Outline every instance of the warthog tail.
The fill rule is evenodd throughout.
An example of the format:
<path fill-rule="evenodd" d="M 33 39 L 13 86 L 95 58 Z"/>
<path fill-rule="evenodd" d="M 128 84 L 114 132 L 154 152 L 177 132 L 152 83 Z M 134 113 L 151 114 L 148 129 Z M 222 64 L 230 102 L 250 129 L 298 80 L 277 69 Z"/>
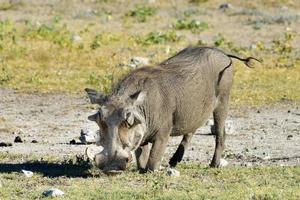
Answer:
<path fill-rule="evenodd" d="M 262 63 L 262 61 L 256 58 L 252 57 L 248 57 L 244 59 L 245 58 L 241 58 L 234 55 L 229 55 L 227 54 L 228 57 L 234 58 L 239 60 L 243 62 L 244 62 L 245 65 L 250 68 L 254 68 L 253 67 L 251 64 L 251 60 L 255 60 L 261 63 Z"/>

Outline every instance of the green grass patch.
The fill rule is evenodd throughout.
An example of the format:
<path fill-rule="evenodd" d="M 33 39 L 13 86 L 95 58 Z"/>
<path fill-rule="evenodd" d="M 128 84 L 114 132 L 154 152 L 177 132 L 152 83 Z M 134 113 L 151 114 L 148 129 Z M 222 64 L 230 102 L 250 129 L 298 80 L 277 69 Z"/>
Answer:
<path fill-rule="evenodd" d="M 193 19 L 194 20 L 184 19 L 178 19 L 173 25 L 174 28 L 178 30 L 190 30 L 194 33 L 199 33 L 201 31 L 208 29 L 209 27 L 208 23 Z"/>
<path fill-rule="evenodd" d="M 252 168 L 234 167 L 230 167 L 222 169 L 212 169 L 193 163 L 189 164 L 181 164 L 178 168 L 182 174 L 179 178 L 166 176 L 164 171 L 155 173 L 139 174 L 133 169 L 126 172 L 120 175 L 111 177 L 101 173 L 91 174 L 87 177 L 83 177 L 81 172 L 77 171 L 78 174 L 72 174 L 72 178 L 61 175 L 59 176 L 51 177 L 51 172 L 46 175 L 43 172 L 37 173 L 31 178 L 24 178 L 19 172 L 5 173 L 1 173 L 0 178 L 2 185 L 0 192 L 1 197 L 5 199 L 35 199 L 40 198 L 43 191 L 50 188 L 57 188 L 62 190 L 66 193 L 64 199 L 234 199 L 300 199 L 300 193 L 299 189 L 300 179 L 300 167 L 258 167 Z M 72 170 L 71 166 L 68 170 Z"/>
<path fill-rule="evenodd" d="M 138 22 L 146 22 L 149 17 L 155 15 L 157 13 L 157 9 L 152 7 L 141 6 L 137 6 L 134 10 L 129 11 L 126 15 L 127 16 L 135 18 Z"/>
<path fill-rule="evenodd" d="M 165 44 L 169 42 L 176 42 L 180 41 L 181 37 L 177 35 L 175 31 L 170 31 L 166 32 L 151 32 L 146 35 L 143 37 L 139 37 L 137 40 L 138 43 L 144 45 L 162 44 Z"/>
<path fill-rule="evenodd" d="M 241 64 L 236 64 L 235 67 L 234 84 L 232 92 L 231 100 L 234 105 L 241 105 L 245 104 L 254 106 L 271 104 L 278 102 L 288 102 L 299 101 L 300 97 L 300 90 L 299 86 L 300 78 L 300 65 L 294 66 L 296 67 L 290 69 L 284 68 L 273 68 L 259 67 L 252 69 L 247 68 Z"/>

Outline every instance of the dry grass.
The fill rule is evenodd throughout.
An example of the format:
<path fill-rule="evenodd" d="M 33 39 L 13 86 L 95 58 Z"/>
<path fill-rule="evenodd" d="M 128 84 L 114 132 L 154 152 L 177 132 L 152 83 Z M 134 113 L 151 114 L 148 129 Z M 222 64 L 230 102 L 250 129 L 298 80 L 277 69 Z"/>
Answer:
<path fill-rule="evenodd" d="M 69 10 L 63 10 L 58 4 L 52 8 L 50 18 L 41 22 L 29 19 L 24 22 L 2 17 L 0 25 L 1 36 L 0 45 L 0 86 L 12 88 L 28 92 L 32 91 L 47 92 L 62 92 L 81 93 L 84 87 L 95 87 L 105 92 L 109 92 L 113 83 L 131 70 L 128 66 L 131 57 L 136 56 L 149 57 L 153 64 L 157 63 L 172 55 L 177 51 L 191 44 L 204 43 L 208 45 L 215 45 L 229 52 L 241 55 L 253 55 L 264 59 L 264 63 L 250 70 L 239 65 L 235 66 L 235 83 L 232 95 L 233 105 L 241 105 L 245 104 L 256 105 L 278 102 L 283 100 L 300 101 L 300 67 L 298 46 L 300 41 L 293 31 L 279 33 L 271 39 L 264 35 L 266 31 L 261 31 L 262 37 L 251 41 L 257 48 L 240 45 L 240 41 L 229 39 L 225 36 L 219 34 L 223 30 L 214 19 L 209 18 L 208 12 L 228 19 L 232 17 L 221 14 L 217 11 L 206 11 L 205 7 L 210 8 L 220 1 L 201 1 L 196 4 L 184 2 L 180 2 L 180 6 L 175 4 L 161 3 L 146 4 L 131 3 L 125 8 L 118 10 L 115 6 L 122 3 L 115 1 L 94 4 L 95 10 L 90 11 L 80 10 L 76 7 L 79 14 L 75 15 L 74 19 L 70 19 Z M 195 32 L 194 27 L 189 25 L 194 19 L 207 24 L 205 28 Z M 15 9 L 8 8 L 6 12 L 20 13 L 22 9 L 30 9 L 29 4 L 21 4 Z M 215 37 L 198 42 L 195 38 L 203 34 L 210 34 Z M 292 5 L 294 1 L 272 1 L 274 5 Z M 187 24 L 180 31 L 176 25 L 179 19 L 184 19 Z M 75 6 L 69 3 L 66 8 Z M 253 5 L 259 6 L 257 2 L 253 1 Z M 294 35 L 289 38 L 284 35 Z M 100 20 L 103 24 L 95 23 Z M 246 2 L 243 6 L 249 6 Z M 87 12 L 83 17 L 83 11 Z M 77 35 L 81 38 L 76 40 Z M 241 7 L 241 3 L 236 2 Z M 200 3 L 203 7 L 198 7 Z M 255 30 L 251 31 L 256 34 Z M 193 5 L 193 9 L 189 8 Z M 160 27 L 158 31 L 156 27 Z"/>

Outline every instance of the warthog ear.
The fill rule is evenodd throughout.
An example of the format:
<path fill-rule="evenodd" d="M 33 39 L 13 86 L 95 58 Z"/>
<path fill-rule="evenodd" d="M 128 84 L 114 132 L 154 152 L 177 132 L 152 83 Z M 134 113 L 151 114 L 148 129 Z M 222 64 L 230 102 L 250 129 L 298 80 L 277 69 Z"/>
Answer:
<path fill-rule="evenodd" d="M 100 104 L 100 105 L 104 103 L 106 100 L 106 96 L 100 93 L 93 89 L 87 88 L 85 90 L 87 93 L 90 100 L 92 104 Z"/>
<path fill-rule="evenodd" d="M 133 101 L 133 105 L 136 106 L 141 105 L 144 101 L 146 96 L 146 92 L 142 91 L 138 91 L 134 93 L 135 94 L 130 95 L 131 100 Z"/>

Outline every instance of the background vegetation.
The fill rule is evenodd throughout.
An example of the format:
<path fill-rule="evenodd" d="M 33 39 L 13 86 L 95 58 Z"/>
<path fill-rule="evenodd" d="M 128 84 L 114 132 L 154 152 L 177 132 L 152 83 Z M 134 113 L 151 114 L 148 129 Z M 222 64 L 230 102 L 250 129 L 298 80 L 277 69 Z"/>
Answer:
<path fill-rule="evenodd" d="M 246 1 L 230 0 L 228 4 L 220 0 L 135 0 L 131 1 L 123 0 L 63 0 L 59 1 L 49 0 L 44 1 L 32 0 L 0 0 L 0 88 L 14 88 L 20 92 L 74 93 L 82 96 L 84 87 L 93 87 L 108 93 L 113 85 L 123 76 L 131 71 L 130 62 L 131 58 L 137 56 L 149 58 L 150 62 L 154 65 L 173 55 L 180 50 L 190 45 L 216 46 L 228 53 L 244 57 L 253 56 L 263 60 L 262 64 L 254 63 L 255 69 L 246 68 L 241 62 L 234 61 L 234 84 L 231 102 L 232 106 L 258 106 L 276 103 L 294 103 L 298 105 L 300 98 L 300 14 L 300 5 L 298 0 L 274 0 L 262 1 L 258 0 Z M 179 178 L 166 176 L 163 172 L 139 175 L 133 168 L 120 176 L 110 177 L 90 168 L 84 161 L 60 160 L 51 157 L 37 158 L 33 155 L 27 156 L 1 153 L 0 199 L 41 199 L 43 191 L 52 187 L 62 189 L 66 194 L 64 199 L 247 199 L 258 200 L 281 199 L 300 199 L 300 167 L 232 167 L 221 169 L 211 169 L 197 163 L 181 163 L 177 169 L 182 173 Z M 21 160 L 25 162 L 33 162 L 39 166 L 49 166 L 46 170 L 39 171 L 29 180 L 15 170 L 23 166 L 17 163 Z"/>
<path fill-rule="evenodd" d="M 133 56 L 148 57 L 153 65 L 173 55 L 178 51 L 189 45 L 200 45 L 215 46 L 233 54 L 241 56 L 254 56 L 264 60 L 263 64 L 255 64 L 255 69 L 247 69 L 241 63 L 235 62 L 235 82 L 232 94 L 232 105 L 258 105 L 283 101 L 296 101 L 300 100 L 299 34 L 297 24 L 299 17 L 296 1 L 269 1 L 263 4 L 258 1 L 246 2 L 232 1 L 228 9 L 223 10 L 219 8 L 222 1 L 140 1 L 86 1 L 82 3 L 67 1 L 62 1 L 58 4 L 51 2 L 45 6 L 37 1 L 0 1 L 0 86 L 25 91 L 81 93 L 84 87 L 94 87 L 108 93 L 113 85 L 120 77 L 132 70 L 128 65 Z M 33 12 L 32 4 L 36 8 L 39 12 Z M 272 14 L 278 10 L 278 15 Z M 46 13 L 44 16 L 40 12 Z"/>

